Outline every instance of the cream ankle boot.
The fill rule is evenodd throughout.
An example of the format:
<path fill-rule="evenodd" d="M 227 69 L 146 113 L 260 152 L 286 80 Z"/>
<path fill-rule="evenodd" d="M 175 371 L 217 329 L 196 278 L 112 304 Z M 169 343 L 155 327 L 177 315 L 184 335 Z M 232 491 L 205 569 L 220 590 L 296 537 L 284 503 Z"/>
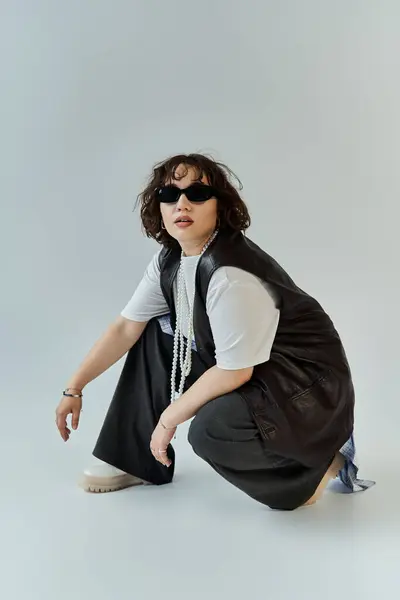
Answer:
<path fill-rule="evenodd" d="M 101 464 L 96 464 L 84 471 L 82 480 L 79 485 L 87 492 L 98 493 L 110 492 L 125 489 L 125 488 L 137 485 L 146 484 L 144 481 L 136 477 L 105 463 L 99 463 Z"/>

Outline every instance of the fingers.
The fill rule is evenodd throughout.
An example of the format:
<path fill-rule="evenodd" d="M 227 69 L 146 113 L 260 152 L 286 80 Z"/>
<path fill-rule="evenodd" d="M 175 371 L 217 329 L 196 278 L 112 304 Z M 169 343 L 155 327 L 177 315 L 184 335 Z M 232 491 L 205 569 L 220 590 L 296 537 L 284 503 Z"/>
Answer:
<path fill-rule="evenodd" d="M 56 410 L 56 425 L 63 440 L 67 442 L 71 434 L 71 429 L 67 425 L 67 418 L 71 413 L 71 427 L 74 431 L 78 428 L 80 420 L 80 415 L 82 408 L 82 403 L 81 399 L 78 400 L 74 399 L 73 401 L 64 397 L 60 402 Z"/>
<path fill-rule="evenodd" d="M 168 458 L 167 451 L 166 449 L 159 449 L 151 447 L 151 451 L 155 459 L 162 464 L 167 467 L 169 467 L 172 463 L 172 461 Z"/>
<path fill-rule="evenodd" d="M 73 409 L 72 412 L 72 429 L 76 430 L 78 427 L 79 426 L 80 410 L 76 409 Z"/>
<path fill-rule="evenodd" d="M 159 461 L 160 462 L 165 466 L 169 467 L 172 463 L 172 462 L 168 457 L 167 450 L 159 450 L 158 454 L 160 458 Z"/>
<path fill-rule="evenodd" d="M 66 417 L 67 415 L 64 413 L 57 413 L 56 416 L 56 424 L 62 438 L 65 442 L 68 441 L 70 435 L 70 431 L 67 426 Z"/>

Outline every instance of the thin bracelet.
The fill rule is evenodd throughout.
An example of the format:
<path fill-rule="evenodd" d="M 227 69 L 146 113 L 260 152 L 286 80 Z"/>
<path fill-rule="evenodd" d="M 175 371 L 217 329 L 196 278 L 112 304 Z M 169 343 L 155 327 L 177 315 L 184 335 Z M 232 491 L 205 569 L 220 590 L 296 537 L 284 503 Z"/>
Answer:
<path fill-rule="evenodd" d="M 159 422 L 164 429 L 167 430 L 173 430 L 177 428 L 177 426 L 173 427 L 169 427 L 169 428 L 165 426 L 161 419 L 161 418 L 160 416 Z"/>
<path fill-rule="evenodd" d="M 67 388 L 62 392 L 63 396 L 67 397 L 82 398 L 83 396 L 82 392 L 81 392 L 78 394 L 73 394 L 67 393 L 67 390 L 73 388 Z"/>

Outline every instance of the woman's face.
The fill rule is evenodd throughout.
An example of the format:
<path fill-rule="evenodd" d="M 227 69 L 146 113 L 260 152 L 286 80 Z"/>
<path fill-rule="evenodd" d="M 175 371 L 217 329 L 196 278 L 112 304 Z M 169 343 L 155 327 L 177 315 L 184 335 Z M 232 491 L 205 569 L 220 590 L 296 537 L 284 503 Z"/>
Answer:
<path fill-rule="evenodd" d="M 183 192 L 178 201 L 174 203 L 160 203 L 161 214 L 166 230 L 172 237 L 178 241 L 186 255 L 194 255 L 200 253 L 204 244 L 212 234 L 216 228 L 217 220 L 217 199 L 213 197 L 203 202 L 199 203 L 190 202 Z M 193 184 L 199 182 L 196 169 L 183 165 L 179 165 L 176 170 L 176 175 L 178 179 L 167 181 L 166 185 L 174 185 L 183 190 Z M 201 182 L 208 185 L 208 179 L 203 175 Z"/>

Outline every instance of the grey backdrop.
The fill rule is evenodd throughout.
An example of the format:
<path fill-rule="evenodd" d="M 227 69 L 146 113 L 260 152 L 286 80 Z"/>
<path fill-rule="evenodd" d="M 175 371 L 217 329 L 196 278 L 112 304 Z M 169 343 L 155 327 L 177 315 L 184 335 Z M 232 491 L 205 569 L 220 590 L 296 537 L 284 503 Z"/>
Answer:
<path fill-rule="evenodd" d="M 348 559 L 361 577 L 369 570 L 367 561 L 380 555 L 376 544 L 394 542 L 399 529 L 391 487 L 399 472 L 399 401 L 395 371 L 399 357 L 398 276 L 400 49 L 400 6 L 395 0 L 303 0 L 230 2 L 226 0 L 181 1 L 129 0 L 3 0 L 0 7 L 1 81 L 1 360 L 2 546 L 3 585 L 9 598 L 66 597 L 70 584 L 79 598 L 96 593 L 98 597 L 155 597 L 133 565 L 153 574 L 154 560 L 175 540 L 175 554 L 183 551 L 189 535 L 182 531 L 182 504 L 170 505 L 162 522 L 174 523 L 170 533 L 151 532 L 157 543 L 146 547 L 146 528 L 139 543 L 125 523 L 138 497 L 146 505 L 148 490 L 99 498 L 87 497 L 75 489 L 75 478 L 86 464 L 119 373 L 121 362 L 87 388 L 81 428 L 66 447 L 57 436 L 53 421 L 62 388 L 90 347 L 129 299 L 157 245 L 143 237 L 133 203 L 154 162 L 176 152 L 206 151 L 229 164 L 241 178 L 253 221 L 249 234 L 286 268 L 299 285 L 317 297 L 331 315 L 341 333 L 353 371 L 357 394 L 356 432 L 362 476 L 378 480 L 378 486 L 346 504 L 347 531 L 359 527 L 359 549 L 354 550 L 354 537 L 347 538 Z M 185 525 L 206 543 L 208 527 L 221 527 L 227 504 L 234 524 L 238 507 L 250 522 L 258 515 L 254 533 L 265 520 L 281 519 L 274 538 L 275 549 L 299 543 L 282 517 L 266 513 L 218 479 L 191 456 L 182 433 L 176 444 L 181 445 L 183 488 L 193 507 L 198 492 L 206 494 L 208 504 L 199 503 L 202 526 L 196 529 L 199 513 L 186 513 Z M 219 585 L 232 585 L 232 595 L 250 591 L 234 575 L 245 556 L 230 552 L 224 580 L 212 570 L 212 559 L 188 597 L 209 593 L 208 571 L 215 579 L 212 597 L 218 597 Z M 157 572 L 175 582 L 162 597 L 183 597 L 198 572 L 186 556 L 187 583 L 174 562 L 158 561 Z M 391 559 L 382 561 L 368 586 L 349 576 L 347 588 L 375 598 L 381 580 L 394 581 Z M 294 578 L 279 582 L 273 567 L 267 589 L 275 589 L 273 597 L 304 597 Z M 243 538 L 242 545 L 258 550 L 247 566 L 253 572 L 261 555 L 279 561 L 265 539 Z M 101 543 L 116 530 L 123 532 L 116 547 L 124 550 L 119 558 Z M 318 570 L 322 585 L 331 574 L 325 547 Z M 230 520 L 216 556 L 217 563 L 232 532 Z M 319 507 L 319 528 L 332 521 L 328 509 Z M 301 540 L 311 529 L 320 540 L 308 512 Z M 19 577 L 19 561 L 27 560 L 25 585 Z M 221 495 L 217 509 L 211 499 L 213 486 Z M 208 550 L 191 556 L 194 561 L 210 557 Z M 342 541 L 336 538 L 335 555 L 343 555 Z M 342 533 L 341 509 L 333 514 Z M 308 599 L 318 592 L 303 588 Z M 358 507 L 367 511 L 357 522 Z M 144 522 L 130 523 L 134 531 Z M 371 545 L 364 556 L 366 537 Z"/>

